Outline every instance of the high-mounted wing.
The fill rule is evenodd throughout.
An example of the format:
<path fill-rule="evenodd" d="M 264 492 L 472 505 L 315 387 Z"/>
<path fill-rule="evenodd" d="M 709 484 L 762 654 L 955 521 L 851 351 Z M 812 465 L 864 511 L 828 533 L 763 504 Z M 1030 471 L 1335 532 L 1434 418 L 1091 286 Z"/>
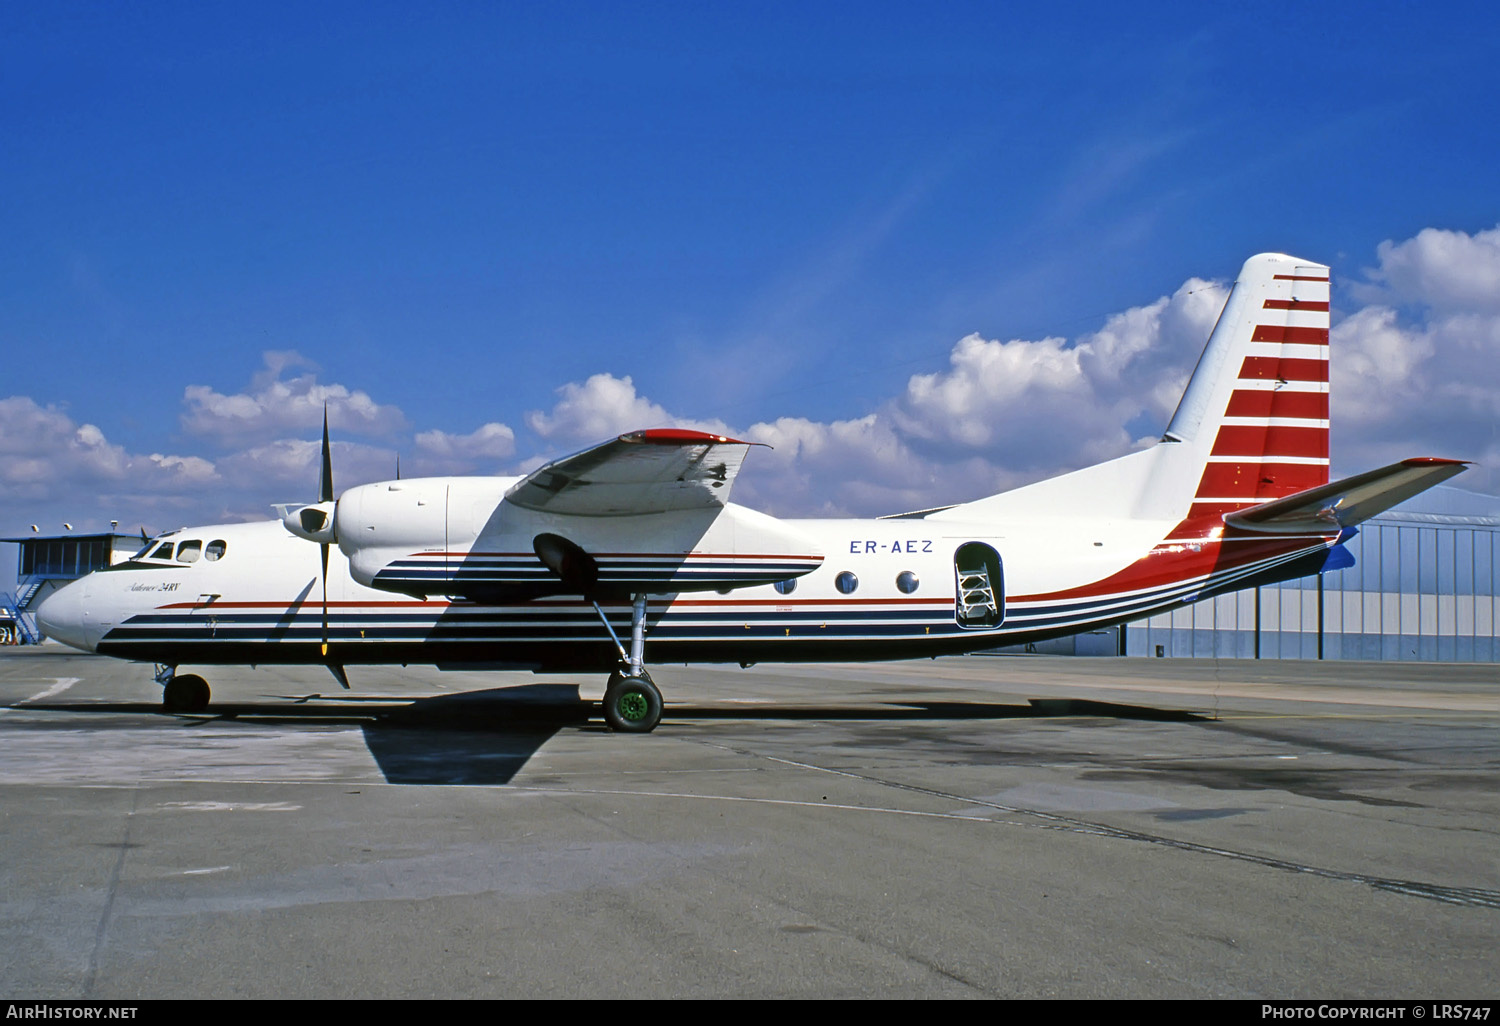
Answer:
<path fill-rule="evenodd" d="M 588 516 L 622 516 L 723 506 L 750 446 L 757 444 L 692 430 L 676 429 L 652 429 L 628 434 L 538 468 L 506 492 L 505 501 L 525 509 L 562 514 Z"/>
<path fill-rule="evenodd" d="M 1268 533 L 1296 533 L 1354 526 L 1463 471 L 1469 465 L 1463 461 L 1434 458 L 1414 458 L 1227 514 L 1223 521 L 1230 527 Z"/>

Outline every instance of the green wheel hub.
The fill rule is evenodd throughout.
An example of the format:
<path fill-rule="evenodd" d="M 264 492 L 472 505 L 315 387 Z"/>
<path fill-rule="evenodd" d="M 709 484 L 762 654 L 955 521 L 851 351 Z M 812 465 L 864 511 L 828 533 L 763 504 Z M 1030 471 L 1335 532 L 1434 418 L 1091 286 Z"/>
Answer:
<path fill-rule="evenodd" d="M 649 711 L 649 704 L 646 696 L 638 691 L 631 690 L 621 696 L 618 703 L 618 709 L 621 717 L 632 722 L 639 722 L 645 719 Z"/>

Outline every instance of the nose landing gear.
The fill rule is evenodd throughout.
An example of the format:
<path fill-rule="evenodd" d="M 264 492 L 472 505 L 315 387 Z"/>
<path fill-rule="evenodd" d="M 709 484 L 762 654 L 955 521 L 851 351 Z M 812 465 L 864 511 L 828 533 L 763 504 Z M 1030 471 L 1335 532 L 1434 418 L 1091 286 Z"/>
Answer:
<path fill-rule="evenodd" d="M 205 711 L 211 699 L 211 690 L 205 679 L 195 674 L 177 675 L 175 666 L 158 664 L 155 678 L 163 687 L 163 711 L 168 712 L 180 712 L 197 713 Z"/>

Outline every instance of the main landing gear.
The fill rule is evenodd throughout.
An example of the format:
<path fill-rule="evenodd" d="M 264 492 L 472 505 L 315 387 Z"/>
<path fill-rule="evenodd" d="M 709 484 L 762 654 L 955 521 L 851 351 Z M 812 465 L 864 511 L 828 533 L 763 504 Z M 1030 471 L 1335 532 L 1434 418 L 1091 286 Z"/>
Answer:
<path fill-rule="evenodd" d="M 207 709 L 211 695 L 210 687 L 203 677 L 193 674 L 177 675 L 175 666 L 158 663 L 155 678 L 163 687 L 163 710 L 167 712 L 178 712 L 199 713 Z"/>
<path fill-rule="evenodd" d="M 647 599 L 643 592 L 633 597 L 631 628 L 631 646 L 628 654 L 597 601 L 592 603 L 621 656 L 621 665 L 608 679 L 603 700 L 604 717 L 611 729 L 621 732 L 645 733 L 654 730 L 660 720 L 663 708 L 662 696 L 644 667 L 643 656 Z"/>

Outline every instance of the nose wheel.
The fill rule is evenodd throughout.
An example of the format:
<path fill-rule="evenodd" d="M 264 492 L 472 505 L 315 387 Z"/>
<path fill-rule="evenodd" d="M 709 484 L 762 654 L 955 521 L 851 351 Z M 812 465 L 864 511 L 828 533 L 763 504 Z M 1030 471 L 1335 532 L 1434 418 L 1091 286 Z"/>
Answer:
<path fill-rule="evenodd" d="M 203 677 L 193 674 L 177 675 L 173 667 L 162 667 L 157 674 L 157 679 L 163 686 L 163 710 L 167 712 L 183 712 L 194 713 L 203 712 L 209 704 L 211 695 L 210 687 Z"/>
<path fill-rule="evenodd" d="M 609 676 L 603 700 L 603 708 L 606 721 L 613 730 L 621 732 L 646 733 L 654 730 L 660 721 L 663 708 L 663 698 L 645 669 L 643 656 L 647 599 L 644 593 L 635 595 L 632 603 L 631 646 L 628 654 L 598 603 L 592 603 L 621 656 L 621 667 Z"/>

